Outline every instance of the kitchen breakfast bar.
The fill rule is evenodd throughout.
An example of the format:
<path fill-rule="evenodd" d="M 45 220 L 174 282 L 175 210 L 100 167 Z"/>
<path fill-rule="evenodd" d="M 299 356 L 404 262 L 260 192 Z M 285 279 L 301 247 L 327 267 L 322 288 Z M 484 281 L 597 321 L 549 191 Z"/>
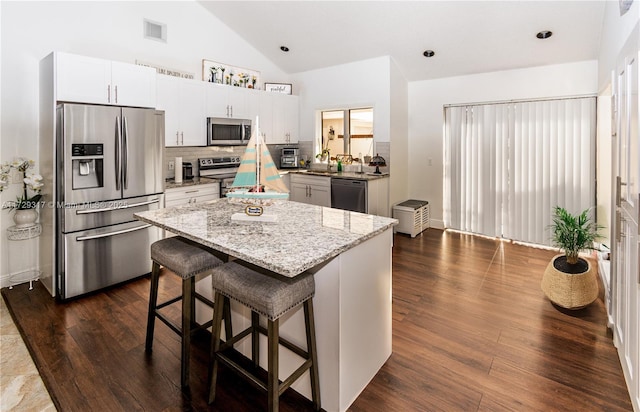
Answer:
<path fill-rule="evenodd" d="M 272 205 L 265 207 L 265 213 L 275 218 L 273 222 L 231 220 L 231 215 L 243 212 L 245 205 L 224 199 L 214 201 L 136 213 L 136 218 L 201 244 L 236 259 L 242 260 L 282 276 L 291 278 L 303 273 L 313 273 L 316 286 L 314 303 L 322 408 L 328 411 L 345 411 L 388 359 L 392 350 L 391 267 L 394 219 L 288 201 L 277 201 Z M 301 308 L 288 312 L 280 321 L 280 335 L 303 347 L 306 343 L 303 315 Z M 286 377 L 301 364 L 300 358 L 280 347 L 280 377 Z M 251 321 L 250 310 L 232 301 L 232 322 L 234 329 L 247 327 Z M 291 386 L 306 397 L 311 398 L 309 377 L 307 372 Z M 196 284 L 197 292 L 212 297 L 211 281 L 205 273 Z M 212 319 L 212 310 L 204 305 L 196 307 L 198 323 Z M 250 354 L 250 339 L 235 346 L 245 356 Z M 266 367 L 266 352 L 260 355 L 261 367 Z M 267 346 L 264 342 L 260 347 L 265 351 Z"/>

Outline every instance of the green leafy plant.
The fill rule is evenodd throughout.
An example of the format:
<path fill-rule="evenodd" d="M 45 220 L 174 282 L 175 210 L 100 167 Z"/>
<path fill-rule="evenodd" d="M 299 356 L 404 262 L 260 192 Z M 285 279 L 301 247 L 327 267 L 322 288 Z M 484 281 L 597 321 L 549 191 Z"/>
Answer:
<path fill-rule="evenodd" d="M 593 243 L 600 237 L 597 232 L 601 228 L 590 219 L 589 214 L 589 209 L 584 210 L 581 214 L 574 216 L 562 207 L 556 206 L 554 209 L 553 223 L 551 226 L 553 233 L 552 240 L 555 246 L 558 246 L 567 255 L 567 264 L 574 264 L 578 263 L 578 253 L 583 250 L 595 249 Z"/>

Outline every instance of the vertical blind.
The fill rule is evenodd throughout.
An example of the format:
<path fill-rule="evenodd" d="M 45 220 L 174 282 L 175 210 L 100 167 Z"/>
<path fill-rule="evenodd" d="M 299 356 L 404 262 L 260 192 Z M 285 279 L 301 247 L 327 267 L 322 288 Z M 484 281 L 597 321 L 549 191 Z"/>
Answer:
<path fill-rule="evenodd" d="M 594 97 L 553 100 L 445 107 L 445 176 L 444 217 L 446 227 L 496 237 L 502 237 L 525 242 L 549 245 L 551 235 L 548 229 L 554 206 L 561 206 L 574 214 L 595 206 L 596 144 L 596 101 Z"/>

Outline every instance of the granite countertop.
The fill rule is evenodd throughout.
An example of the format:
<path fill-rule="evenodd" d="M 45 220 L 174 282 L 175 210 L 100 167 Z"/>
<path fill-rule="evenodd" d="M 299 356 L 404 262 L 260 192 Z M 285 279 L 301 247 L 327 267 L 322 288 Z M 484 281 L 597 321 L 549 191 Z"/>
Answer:
<path fill-rule="evenodd" d="M 278 221 L 272 223 L 264 222 L 231 221 L 231 214 L 244 212 L 245 205 L 223 198 L 212 201 L 142 212 L 133 214 L 137 219 L 155 225 L 229 255 L 287 277 L 293 277 L 330 259 L 385 231 L 399 222 L 395 219 L 329 208 L 285 200 L 277 201 L 272 206 L 266 206 L 264 214 L 275 215 Z"/>
<path fill-rule="evenodd" d="M 165 189 L 180 188 L 198 185 L 204 184 L 215 183 L 219 183 L 221 180 L 212 178 L 204 177 L 194 177 L 193 179 L 185 180 L 181 183 L 176 183 L 173 178 L 169 178 L 165 180 Z"/>
<path fill-rule="evenodd" d="M 321 170 L 307 169 L 292 169 L 288 171 L 291 174 L 296 174 L 320 176 L 324 176 L 334 178 L 350 179 L 361 180 L 373 180 L 390 177 L 388 173 L 378 174 L 374 174 L 371 172 L 357 173 L 359 172 L 329 172 Z"/>

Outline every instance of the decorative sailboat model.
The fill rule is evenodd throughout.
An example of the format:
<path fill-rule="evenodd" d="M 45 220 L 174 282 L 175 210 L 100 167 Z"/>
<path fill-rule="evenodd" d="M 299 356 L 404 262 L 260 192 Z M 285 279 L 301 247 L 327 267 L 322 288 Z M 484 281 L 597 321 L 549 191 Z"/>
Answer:
<path fill-rule="evenodd" d="M 232 215 L 232 220 L 253 221 L 276 221 L 276 215 L 264 215 L 264 206 L 272 205 L 275 200 L 286 200 L 289 196 L 288 189 L 282 180 L 266 145 L 263 141 L 259 129 L 259 120 L 257 117 L 255 131 L 249 141 L 232 185 L 226 195 L 231 201 L 237 201 L 247 205 L 244 213 L 237 213 Z"/>

